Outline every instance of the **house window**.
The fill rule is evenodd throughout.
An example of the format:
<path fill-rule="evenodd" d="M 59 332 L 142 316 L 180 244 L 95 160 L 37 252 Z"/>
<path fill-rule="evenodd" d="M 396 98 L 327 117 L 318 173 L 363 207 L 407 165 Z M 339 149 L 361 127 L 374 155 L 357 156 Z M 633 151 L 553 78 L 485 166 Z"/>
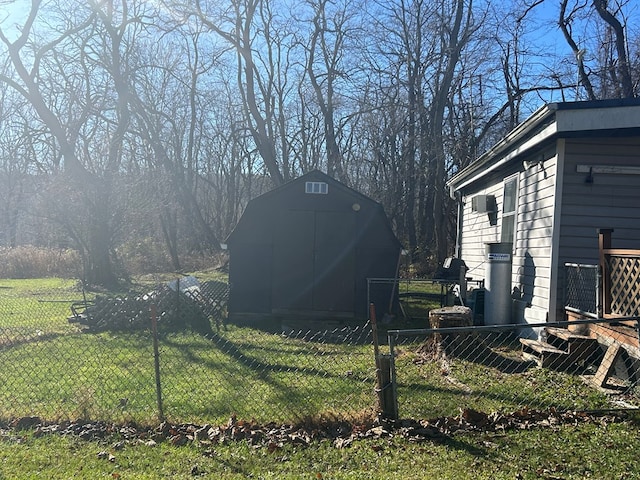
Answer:
<path fill-rule="evenodd" d="M 506 243 L 515 243 L 516 222 L 517 214 L 517 206 L 518 180 L 517 176 L 508 177 L 504 182 L 503 198 L 502 219 L 501 242 Z"/>
<path fill-rule="evenodd" d="M 325 182 L 306 182 L 305 187 L 305 193 L 310 194 L 328 194 L 328 184 Z"/>

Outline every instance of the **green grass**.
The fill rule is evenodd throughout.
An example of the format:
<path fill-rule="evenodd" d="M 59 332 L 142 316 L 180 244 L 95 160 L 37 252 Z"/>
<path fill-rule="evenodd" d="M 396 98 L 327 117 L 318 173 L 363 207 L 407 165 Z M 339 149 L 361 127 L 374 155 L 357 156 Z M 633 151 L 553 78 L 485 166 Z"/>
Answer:
<path fill-rule="evenodd" d="M 607 396 L 585 384 L 579 376 L 547 369 L 529 368 L 521 372 L 506 373 L 496 366 L 487 366 L 469 359 L 449 357 L 445 369 L 440 361 L 419 362 L 418 345 L 404 345 L 396 359 L 399 408 L 405 418 L 432 418 L 443 416 L 457 415 L 461 409 L 469 408 L 485 412 L 512 412 L 525 407 L 539 409 L 579 410 L 605 408 L 608 404 Z"/>
<path fill-rule="evenodd" d="M 635 422 L 613 423 L 603 419 L 597 422 L 498 432 L 459 433 L 431 442 L 417 443 L 399 435 L 355 440 L 349 448 L 339 449 L 322 440 L 307 447 L 283 446 L 253 447 L 242 442 L 223 444 L 192 444 L 176 448 L 166 441 L 154 447 L 129 441 L 122 450 L 114 447 L 118 436 L 99 442 L 52 435 L 37 437 L 31 432 L 0 430 L 0 478 L 193 478 L 197 472 L 204 478 L 321 479 L 441 479 L 636 478 L 639 467 L 640 430 Z M 375 403 L 373 353 L 367 342 L 310 341 L 232 325 L 211 339 L 189 332 L 163 331 L 160 337 L 160 366 L 164 412 L 171 422 L 222 424 L 232 415 L 266 424 L 330 417 L 362 419 L 371 417 Z M 83 333 L 66 321 L 69 300 L 81 298 L 75 282 L 56 279 L 34 281 L 0 281 L 0 328 L 0 418 L 8 419 L 35 414 L 47 420 L 85 418 L 156 425 L 158 421 L 151 331 Z M 502 364 L 481 363 L 471 355 L 452 355 L 444 362 L 439 359 L 427 361 L 420 354 L 421 341 L 400 344 L 396 358 L 400 415 L 405 418 L 433 418 L 459 414 L 461 409 L 508 413 L 523 408 L 591 409 L 608 407 L 607 397 L 584 384 L 576 375 L 535 368 L 507 372 Z M 516 352 L 500 345 L 492 354 L 510 359 Z M 104 450 L 113 455 L 112 461 L 97 455 Z"/>
<path fill-rule="evenodd" d="M 449 479 L 628 479 L 637 478 L 640 462 L 637 454 L 640 444 L 639 428 L 632 423 L 608 423 L 600 422 L 497 433 L 465 433 L 434 442 L 414 443 L 400 436 L 357 440 L 348 448 L 337 449 L 329 441 L 318 441 L 307 447 L 285 446 L 253 447 L 243 442 L 223 444 L 191 444 L 181 447 L 175 447 L 166 442 L 153 446 L 137 443 L 117 444 L 117 437 L 98 442 L 54 435 L 36 437 L 31 433 L 4 432 L 0 440 L 0 478 L 23 479 L 111 478 L 162 479 L 214 478 L 223 480 L 248 478 L 265 479 L 355 480 L 360 479 L 421 479 L 426 478 Z M 103 456 L 100 451 L 112 455 L 111 459 Z"/>
<path fill-rule="evenodd" d="M 168 417 L 177 421 L 206 422 L 223 422 L 231 415 L 263 421 L 283 421 L 309 416 L 365 410 L 372 405 L 373 370 L 370 347 L 315 344 L 245 328 L 231 327 L 214 341 L 192 333 L 168 333 L 160 338 L 160 360 L 164 411 Z M 148 332 L 84 334 L 75 332 L 40 341 L 37 337 L 20 345 L 0 350 L 0 364 L 12 366 L 0 372 L 0 416 L 7 418 L 28 414 L 50 419 L 84 417 L 153 423 L 157 417 L 152 337 Z"/>
<path fill-rule="evenodd" d="M 371 345 L 347 345 L 331 341 L 315 342 L 232 325 L 208 339 L 196 333 L 162 331 L 159 340 L 160 372 L 164 413 L 171 421 L 224 422 L 232 415 L 262 421 L 289 421 L 314 416 L 361 415 L 363 411 L 371 411 L 376 399 L 372 394 L 375 375 Z M 25 281 L 1 280 L 0 303 L 0 363 L 8 368 L 0 369 L 0 418 L 34 415 L 53 420 L 77 417 L 152 423 L 158 419 L 153 346 L 151 331 L 125 332 L 81 333 L 77 326 L 68 323 L 70 301 L 82 298 L 75 282 L 55 279 Z M 158 278 L 144 280 L 142 290 L 158 283 Z M 210 272 L 208 279 L 221 278 Z"/>

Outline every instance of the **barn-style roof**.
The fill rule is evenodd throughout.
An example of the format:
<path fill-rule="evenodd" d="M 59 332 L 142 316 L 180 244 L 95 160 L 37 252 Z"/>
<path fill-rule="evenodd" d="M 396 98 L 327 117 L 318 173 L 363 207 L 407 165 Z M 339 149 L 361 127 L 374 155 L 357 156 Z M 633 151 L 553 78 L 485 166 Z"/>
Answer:
<path fill-rule="evenodd" d="M 317 200 L 317 196 L 305 197 L 303 188 L 306 182 L 324 182 L 328 184 L 332 192 L 339 191 L 343 200 L 351 202 L 347 207 L 352 209 L 357 203 L 359 209 L 367 208 L 369 214 L 385 219 L 385 230 L 377 234 L 383 235 L 385 239 L 401 248 L 401 244 L 393 232 L 386 216 L 383 206 L 378 202 L 338 181 L 325 173 L 318 170 L 313 170 L 305 174 L 273 189 L 249 201 L 241 218 L 227 238 L 226 243 L 230 245 L 241 237 L 246 240 L 245 235 L 249 235 L 247 222 L 249 222 L 252 231 L 268 228 L 257 217 L 263 216 L 262 220 L 267 221 L 270 217 L 269 212 L 278 206 L 282 206 L 283 199 L 287 198 L 287 192 L 297 192 L 301 194 L 295 198 L 301 203 L 293 205 L 287 205 L 287 208 L 295 209 L 318 208 L 311 202 L 304 202 L 308 199 Z"/>

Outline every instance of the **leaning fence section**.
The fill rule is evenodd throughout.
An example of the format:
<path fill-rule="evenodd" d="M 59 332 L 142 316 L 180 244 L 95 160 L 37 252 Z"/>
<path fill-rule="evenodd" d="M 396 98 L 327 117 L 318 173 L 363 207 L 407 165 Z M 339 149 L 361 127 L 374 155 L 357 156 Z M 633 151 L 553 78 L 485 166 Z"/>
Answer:
<path fill-rule="evenodd" d="M 225 324 L 226 284 L 182 280 L 176 283 L 162 283 L 131 293 L 116 295 L 85 295 L 74 282 L 48 281 L 27 291 L 20 282 L 0 279 L 0 396 L 0 418 L 36 416 L 51 420 L 78 418 L 153 423 L 162 417 L 177 422 L 220 423 L 232 416 L 262 422 L 294 422 L 311 417 L 342 417 L 362 415 L 375 409 L 375 363 L 372 352 L 371 329 L 367 324 L 321 329 L 277 330 Z"/>
<path fill-rule="evenodd" d="M 617 408 L 635 408 L 640 405 L 638 386 L 640 362 L 636 329 L 621 329 L 614 320 L 591 319 L 571 322 L 548 323 L 535 325 L 511 325 L 425 329 L 421 330 L 390 330 L 388 334 L 390 354 L 394 361 L 393 374 L 397 410 L 401 418 L 437 418 L 472 411 L 501 414 L 527 410 L 587 410 Z M 591 329 L 599 334 L 588 334 Z"/>
<path fill-rule="evenodd" d="M 564 304 L 566 309 L 579 315 L 598 318 L 598 308 L 599 302 L 598 297 L 598 291 L 599 277 L 597 265 L 592 265 L 569 263 L 565 263 L 565 300 Z"/>

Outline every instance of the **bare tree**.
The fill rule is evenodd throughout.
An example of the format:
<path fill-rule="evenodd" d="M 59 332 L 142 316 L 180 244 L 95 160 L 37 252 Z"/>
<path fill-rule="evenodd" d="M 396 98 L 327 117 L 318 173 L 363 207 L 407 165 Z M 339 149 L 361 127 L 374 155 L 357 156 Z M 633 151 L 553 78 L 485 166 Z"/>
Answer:
<path fill-rule="evenodd" d="M 613 33 L 613 41 L 617 58 L 611 58 L 605 67 L 609 74 L 611 83 L 616 86 L 616 96 L 624 98 L 631 98 L 635 96 L 633 85 L 630 65 L 628 57 L 627 47 L 626 32 L 625 27 L 616 15 L 618 12 L 610 10 L 611 4 L 605 0 L 593 0 L 593 6 L 600 17 L 606 23 Z"/>
<path fill-rule="evenodd" d="M 113 286 L 118 280 L 114 261 L 115 255 L 114 242 L 123 221 L 115 187 L 123 164 L 124 146 L 130 125 L 131 78 L 130 61 L 135 52 L 135 40 L 145 27 L 144 4 L 124 0 L 95 3 L 62 2 L 49 4 L 46 11 L 40 0 L 35 0 L 19 36 L 13 41 L 0 29 L 0 39 L 7 49 L 12 73 L 3 75 L 0 79 L 19 93 L 28 101 L 55 142 L 58 155 L 52 156 L 51 173 L 56 176 L 48 193 L 52 217 L 66 229 L 82 256 L 86 282 Z M 35 24 L 37 17 L 49 14 L 53 20 L 46 28 L 44 23 Z"/>
<path fill-rule="evenodd" d="M 572 27 L 572 23 L 574 19 L 584 8 L 583 4 L 578 5 L 570 11 L 567 11 L 568 0 L 561 0 L 559 19 L 559 25 L 565 39 L 573 52 L 577 64 L 579 83 L 583 85 L 589 100 L 597 99 L 584 63 L 586 50 L 578 46 L 573 36 Z M 576 84 L 576 89 L 579 87 Z"/>
<path fill-rule="evenodd" d="M 341 148 L 338 144 L 335 120 L 336 96 L 336 84 L 339 78 L 347 75 L 343 60 L 345 56 L 347 48 L 346 44 L 351 33 L 348 26 L 349 16 L 354 13 L 347 10 L 349 4 L 343 4 L 336 7 L 331 0 L 318 0 L 309 2 L 313 12 L 313 28 L 310 36 L 306 64 L 306 72 L 315 94 L 315 98 L 320 111 L 324 129 L 324 137 L 326 156 L 327 173 L 346 181 L 342 160 Z"/>
<path fill-rule="evenodd" d="M 207 183 L 201 180 L 203 131 L 201 126 L 206 112 L 204 89 L 199 85 L 217 62 L 217 53 L 205 50 L 200 44 L 203 32 L 201 24 L 191 22 L 185 26 L 167 25 L 167 30 L 140 54 L 140 66 L 136 69 L 135 92 L 132 96 L 132 108 L 140 137 L 153 153 L 148 165 L 150 171 L 162 187 L 155 192 L 156 202 L 154 212 L 159 217 L 161 231 L 175 271 L 181 270 L 180 250 L 210 251 L 220 249 L 220 243 L 203 211 L 203 206 L 198 200 L 200 189 L 207 189 Z"/>
<path fill-rule="evenodd" d="M 25 223 L 30 206 L 30 199 L 34 194 L 36 187 L 35 181 L 30 181 L 30 171 L 37 171 L 34 152 L 36 141 L 28 132 L 34 121 L 31 117 L 32 112 L 27 102 L 5 84 L 0 84 L 0 246 L 11 247 L 18 246 L 20 225 Z"/>
<path fill-rule="evenodd" d="M 279 185 L 283 183 L 284 179 L 276 151 L 276 143 L 270 128 L 273 117 L 270 105 L 271 98 L 262 96 L 259 87 L 260 72 L 256 63 L 255 54 L 253 28 L 262 0 L 233 0 L 229 9 L 217 18 L 212 18 L 202 6 L 201 2 L 197 0 L 196 5 L 198 15 L 206 26 L 226 41 L 234 48 L 237 55 L 237 72 L 238 88 L 243 101 L 243 106 L 247 122 L 257 148 L 274 185 Z"/>
<path fill-rule="evenodd" d="M 586 93 L 587 99 L 592 100 L 600 98 L 630 98 L 636 95 L 632 70 L 629 59 L 629 49 L 624 11 L 627 2 L 596 0 L 590 2 L 575 2 L 571 0 L 561 0 L 559 7 L 559 26 L 576 62 L 577 70 L 576 92 L 581 85 Z M 576 32 L 575 26 L 579 26 L 580 30 Z"/>
<path fill-rule="evenodd" d="M 35 0 L 20 34 L 16 40 L 10 40 L 4 31 L 0 30 L 0 40 L 6 46 L 9 56 L 9 61 L 14 73 L 1 75 L 0 79 L 18 92 L 30 103 L 42 122 L 55 139 L 63 162 L 67 180 L 61 184 L 60 193 L 85 191 L 84 201 L 90 198 L 90 192 L 100 185 L 80 161 L 74 143 L 79 134 L 80 125 L 70 122 L 66 123 L 58 107 L 65 107 L 54 103 L 58 100 L 52 93 L 51 85 L 58 83 L 51 75 L 62 74 L 63 87 L 69 91 L 76 91 L 77 85 L 69 84 L 64 80 L 64 71 L 60 71 L 61 64 L 56 55 L 60 46 L 72 42 L 77 34 L 91 29 L 97 19 L 97 12 L 93 11 L 88 12 L 86 17 L 56 37 L 43 42 L 39 47 L 31 48 L 30 37 L 33 33 L 34 23 L 41 10 L 41 0 Z M 80 248 L 84 253 L 86 280 L 102 284 L 114 284 L 115 277 L 111 267 L 109 251 L 109 235 L 104 224 L 99 221 L 94 227 L 100 226 L 99 231 L 91 229 L 84 236 L 74 235 Z M 93 205 L 102 210 L 108 204 L 108 199 L 102 198 Z M 60 166 L 59 160 L 54 160 L 52 166 L 54 172 L 58 171 Z M 95 219 L 105 219 L 96 211 Z"/>

